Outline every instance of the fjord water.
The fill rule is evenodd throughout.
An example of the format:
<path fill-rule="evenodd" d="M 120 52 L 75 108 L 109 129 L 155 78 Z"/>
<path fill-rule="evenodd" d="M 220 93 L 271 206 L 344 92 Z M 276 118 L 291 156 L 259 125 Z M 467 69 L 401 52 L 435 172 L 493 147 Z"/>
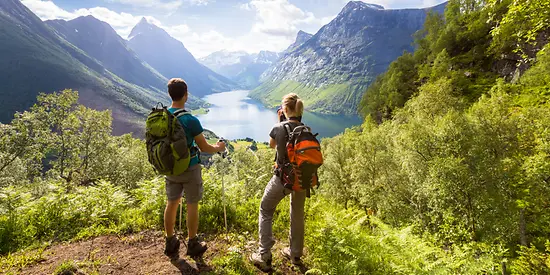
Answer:
<path fill-rule="evenodd" d="M 248 97 L 248 91 L 244 90 L 237 90 L 228 92 L 219 93 L 206 96 L 203 99 L 212 105 L 208 113 L 198 116 L 204 128 L 212 131 L 222 138 L 231 139 L 251 138 L 257 141 L 269 141 L 269 132 L 277 120 L 276 111 L 265 107 L 260 103 Z M 361 120 L 357 117 L 351 117 L 332 115 L 321 115 L 308 112 L 304 112 L 303 122 L 312 128 L 314 132 L 319 133 L 320 137 L 331 137 L 343 132 L 345 128 L 361 124 Z"/>

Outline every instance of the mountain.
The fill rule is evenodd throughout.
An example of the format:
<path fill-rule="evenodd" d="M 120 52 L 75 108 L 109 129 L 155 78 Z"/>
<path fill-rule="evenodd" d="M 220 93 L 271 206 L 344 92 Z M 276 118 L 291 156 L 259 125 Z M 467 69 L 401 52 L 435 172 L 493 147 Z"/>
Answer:
<path fill-rule="evenodd" d="M 198 59 L 201 63 L 216 72 L 232 80 L 240 85 L 244 88 L 252 89 L 258 86 L 260 77 L 265 71 L 279 59 L 279 54 L 274 52 L 266 51 L 261 51 L 256 54 L 250 54 L 243 51 L 232 52 L 224 50 L 215 52 L 205 57 Z"/>
<path fill-rule="evenodd" d="M 296 49 L 303 44 L 313 37 L 313 35 L 300 30 L 297 35 L 295 42 L 286 49 L 283 53 L 284 54 L 291 52 Z"/>
<path fill-rule="evenodd" d="M 42 92 L 49 93 L 69 88 L 79 91 L 80 102 L 91 108 L 102 110 L 107 109 L 112 110 L 114 121 L 113 127 L 116 134 L 126 133 L 132 131 L 137 133 L 143 131 L 143 120 L 144 116 L 152 105 L 159 101 L 167 102 L 166 95 L 128 83 L 111 72 L 95 59 L 90 56 L 58 35 L 18 0 L 1 0 L 0 8 L 0 122 L 7 123 L 12 119 L 15 112 L 26 110 L 36 102 L 36 96 Z"/>
<path fill-rule="evenodd" d="M 230 80 L 216 73 L 198 62 L 179 40 L 172 37 L 164 30 L 148 22 L 144 17 L 133 29 L 129 37 L 128 45 L 139 57 L 150 65 L 167 78 L 180 77 L 186 80 L 193 95 L 200 97 L 217 92 L 228 91 L 238 87 L 236 84 Z"/>
<path fill-rule="evenodd" d="M 144 88 L 153 90 L 159 93 L 164 97 L 166 96 L 166 86 L 168 79 L 162 75 L 137 56 L 127 45 L 127 41 L 120 37 L 112 27 L 107 23 L 99 20 L 92 16 L 84 16 L 69 21 L 61 20 L 53 20 L 45 21 L 46 24 L 52 28 L 63 38 L 86 53 L 89 56 L 95 59 L 105 68 L 117 76 L 130 83 L 135 84 Z M 205 106 L 206 103 L 193 95 L 191 95 L 187 105 L 190 109 L 196 109 Z"/>
<path fill-rule="evenodd" d="M 87 54 L 97 60 L 107 69 L 128 82 L 133 83 L 142 87 L 164 90 L 167 82 L 167 79 L 147 64 L 139 59 L 135 53 L 126 45 L 126 41 L 120 37 L 110 25 L 91 16 L 77 18 L 69 21 L 59 20 L 54 20 L 46 21 L 46 24 L 55 29 L 61 37 L 81 49 Z"/>
<path fill-rule="evenodd" d="M 262 84 L 249 95 L 273 107 L 280 102 L 282 96 L 290 91 L 298 93 L 305 101 L 307 109 L 313 112 L 353 115 L 357 114 L 357 107 L 366 88 L 379 74 L 385 71 L 391 62 L 401 56 L 404 51 L 413 51 L 413 34 L 422 28 L 428 12 L 432 10 L 443 13 L 445 4 L 428 9 L 385 10 L 382 6 L 369 4 L 359 1 L 351 1 L 343 9 L 336 18 L 322 28 L 301 46 L 292 49 L 262 75 Z"/>
<path fill-rule="evenodd" d="M 234 77 L 232 79 L 239 84 L 245 88 L 250 89 L 256 88 L 260 83 L 260 78 L 263 73 L 271 66 L 277 62 L 280 56 L 278 53 L 267 51 L 261 51 L 257 54 L 251 55 L 253 61 L 246 66 Z"/>
<path fill-rule="evenodd" d="M 230 79 L 234 77 L 240 72 L 248 65 L 252 63 L 254 59 L 254 55 L 243 51 L 237 51 L 233 52 L 225 50 L 221 50 L 210 54 L 210 55 L 201 58 L 200 57 L 198 61 L 215 72 L 224 76 Z"/>

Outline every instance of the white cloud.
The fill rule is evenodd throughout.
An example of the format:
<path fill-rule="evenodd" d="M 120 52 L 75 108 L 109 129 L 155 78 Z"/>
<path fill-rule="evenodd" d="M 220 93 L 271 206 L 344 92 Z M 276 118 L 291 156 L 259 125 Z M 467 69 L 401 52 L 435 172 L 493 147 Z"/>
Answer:
<path fill-rule="evenodd" d="M 22 0 L 21 2 L 35 13 L 39 17 L 43 20 L 60 19 L 68 20 L 76 18 L 75 14 L 60 8 L 55 4 L 51 1 L 31 0 Z"/>
<path fill-rule="evenodd" d="M 210 3 L 215 2 L 215 0 L 185 0 L 189 3 L 193 5 L 208 5 Z"/>
<path fill-rule="evenodd" d="M 235 37 L 228 37 L 218 31 L 212 30 L 200 33 L 193 31 L 186 24 L 165 26 L 156 17 L 136 15 L 122 12 L 116 12 L 104 7 L 98 7 L 68 11 L 57 6 L 54 2 L 47 0 L 23 0 L 21 1 L 43 20 L 58 19 L 71 20 L 80 16 L 91 15 L 111 25 L 121 37 L 127 38 L 134 26 L 144 17 L 150 22 L 164 29 L 173 37 L 183 42 L 185 46 L 194 56 L 198 58 L 219 50 L 226 49 L 230 51 L 245 51 L 251 53 L 262 50 L 281 51 L 293 42 L 299 25 L 321 26 L 323 22 L 332 19 L 330 17 L 318 19 L 309 12 L 305 12 L 284 0 L 265 1 L 261 0 L 255 0 L 243 5 L 249 5 L 251 11 L 257 12 L 257 18 L 249 33 Z M 201 1 L 199 0 L 184 0 L 188 1 Z M 266 18 L 260 18 L 265 14 Z M 128 0 L 116 0 L 120 1 L 130 1 Z"/>
<path fill-rule="evenodd" d="M 183 4 L 183 0 L 161 1 L 163 0 L 104 0 L 110 2 L 114 2 L 123 4 L 130 5 L 137 7 L 150 8 L 165 10 L 172 11 L 177 10 Z M 189 0 L 192 1 L 208 1 L 206 0 Z"/>
<path fill-rule="evenodd" d="M 113 27 L 121 37 L 126 38 L 130 33 L 133 27 L 140 21 L 142 17 L 146 17 L 148 21 L 160 26 L 162 26 L 161 22 L 155 18 L 150 16 L 136 16 L 129 13 L 121 12 L 119 13 L 108 9 L 104 7 L 96 7 L 88 9 L 80 9 L 70 12 L 59 7 L 51 1 L 43 0 L 22 0 L 22 3 L 30 9 L 39 17 L 43 20 L 60 19 L 67 20 L 71 20 L 77 17 L 91 15 L 100 20 L 106 22 Z M 180 31 L 184 31 L 187 26 L 185 25 L 174 26 L 174 28 Z"/>
<path fill-rule="evenodd" d="M 103 0 L 109 2 L 114 2 L 129 5 L 136 7 L 152 8 L 165 10 L 172 11 L 176 10 L 183 5 L 184 2 L 193 5 L 207 5 L 211 3 L 215 2 L 215 0 Z"/>
<path fill-rule="evenodd" d="M 331 16 L 327 16 L 320 19 L 320 22 L 322 26 L 323 26 L 329 23 L 336 18 L 337 15 L 333 15 Z"/>
<path fill-rule="evenodd" d="M 387 9 L 410 8 L 425 8 L 435 6 L 444 2 L 446 0 L 362 0 L 363 2 L 381 5 L 382 6 Z M 348 0 L 342 0 L 343 5 L 344 4 L 350 1 Z"/>
<path fill-rule="evenodd" d="M 318 22 L 313 13 L 304 11 L 292 4 L 287 0 L 253 0 L 248 3 L 241 6 L 242 9 L 254 10 L 256 13 L 256 18 L 257 22 L 254 25 L 252 30 L 253 32 L 264 33 L 270 35 L 292 37 L 297 33 L 299 24 L 314 24 Z"/>
<path fill-rule="evenodd" d="M 252 8 L 250 4 L 248 3 L 242 3 L 240 4 L 239 4 L 236 6 L 242 10 L 249 11 L 253 10 L 252 9 Z"/>

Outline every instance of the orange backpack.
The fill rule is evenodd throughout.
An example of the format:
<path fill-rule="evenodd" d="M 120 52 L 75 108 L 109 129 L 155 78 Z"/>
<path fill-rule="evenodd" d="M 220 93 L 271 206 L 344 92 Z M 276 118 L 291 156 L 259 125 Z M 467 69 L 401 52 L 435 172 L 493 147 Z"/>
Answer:
<path fill-rule="evenodd" d="M 305 190 L 308 198 L 310 197 L 310 192 L 315 186 L 319 187 L 319 182 L 317 170 L 323 163 L 323 158 L 319 141 L 316 138 L 317 134 L 313 134 L 310 128 L 304 125 L 300 125 L 291 130 L 289 124 L 285 122 L 284 127 L 287 133 L 287 142 L 286 149 L 289 162 L 282 168 L 282 180 L 285 187 L 297 191 Z"/>

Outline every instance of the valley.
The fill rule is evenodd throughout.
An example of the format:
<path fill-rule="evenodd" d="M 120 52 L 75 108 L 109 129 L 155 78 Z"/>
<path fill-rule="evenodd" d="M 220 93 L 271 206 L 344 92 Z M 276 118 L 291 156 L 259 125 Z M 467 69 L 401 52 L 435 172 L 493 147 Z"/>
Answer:
<path fill-rule="evenodd" d="M 143 18 L 132 29 L 127 40 L 119 35 L 110 25 L 90 15 L 68 20 L 48 20 L 43 22 L 17 0 L 7 0 L 0 5 L 4 12 L 4 27 L 0 34 L 5 37 L 0 58 L 7 64 L 20 64 L 24 66 L 4 68 L 3 96 L 13 99 L 0 114 L 0 122 L 7 123 L 16 111 L 22 111 L 32 106 L 35 97 L 41 92 L 50 93 L 68 88 L 80 91 L 81 103 L 99 110 L 110 109 L 114 114 L 114 133 L 120 134 L 132 132 L 139 137 L 143 131 L 143 120 L 149 108 L 158 102 L 169 103 L 165 85 L 171 77 L 181 77 L 188 83 L 191 95 L 187 107 L 211 123 L 215 114 L 221 110 L 207 102 L 211 95 L 229 91 L 250 90 L 247 96 L 261 104 L 266 115 L 263 124 L 270 125 L 272 109 L 279 105 L 282 96 L 293 91 L 305 101 L 306 115 L 325 138 L 339 134 L 347 127 L 360 124 L 358 109 L 361 99 L 370 83 L 395 59 L 404 51 L 412 51 L 413 34 L 421 28 L 428 12 L 442 12 L 444 4 L 431 9 L 385 10 L 379 6 L 352 1 L 345 6 L 337 17 L 314 34 L 298 31 L 293 43 L 281 52 L 263 51 L 255 53 L 222 50 L 198 59 L 189 52 L 182 42 L 171 36 L 167 31 Z M 43 39 L 43 43 L 34 43 L 24 38 L 26 34 L 14 27 L 21 21 L 36 39 Z M 241 131 L 226 134 L 235 138 L 245 138 L 250 129 L 235 127 Z M 25 76 L 36 76 L 36 81 L 23 81 Z M 39 65 L 29 70 L 26 63 L 35 63 Z M 47 78 L 40 70 L 48 70 L 51 75 Z M 259 140 L 265 140 L 264 136 L 253 134 Z M 6 41 L 20 41 L 12 45 Z"/>

